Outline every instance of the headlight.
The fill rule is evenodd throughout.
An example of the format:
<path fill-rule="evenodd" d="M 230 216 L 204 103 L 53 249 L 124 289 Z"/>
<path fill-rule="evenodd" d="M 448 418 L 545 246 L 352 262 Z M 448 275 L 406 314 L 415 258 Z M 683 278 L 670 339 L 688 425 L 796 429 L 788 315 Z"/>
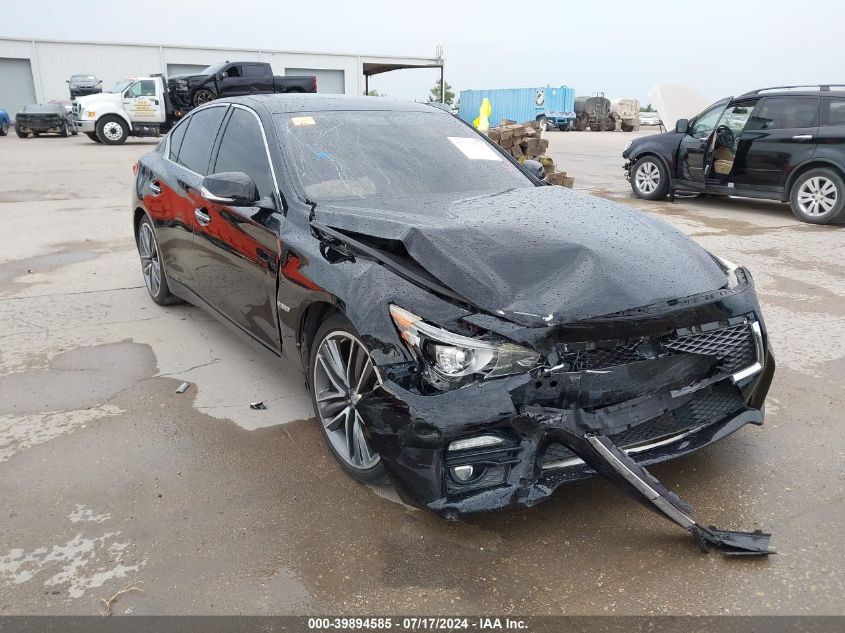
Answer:
<path fill-rule="evenodd" d="M 399 331 L 402 338 L 413 354 L 420 359 L 440 377 L 449 380 L 455 380 L 474 375 L 487 378 L 523 373 L 534 367 L 539 361 L 539 354 L 528 348 L 509 343 L 496 344 L 456 334 L 428 324 L 419 317 L 395 305 L 389 305 L 390 314 Z"/>
<path fill-rule="evenodd" d="M 725 269 L 728 280 L 727 285 L 728 289 L 735 289 L 739 284 L 739 280 L 736 273 L 739 267 L 739 266 L 719 256 L 713 255 L 714 258 L 720 262 Z"/>

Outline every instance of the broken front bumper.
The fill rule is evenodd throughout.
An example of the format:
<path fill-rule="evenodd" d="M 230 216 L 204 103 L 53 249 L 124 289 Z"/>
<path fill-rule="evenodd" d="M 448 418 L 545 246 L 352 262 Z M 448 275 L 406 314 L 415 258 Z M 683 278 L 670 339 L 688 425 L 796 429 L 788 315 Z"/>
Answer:
<path fill-rule="evenodd" d="M 364 398 L 359 405 L 369 422 L 368 437 L 381 456 L 401 494 L 411 502 L 451 519 L 465 513 L 517 506 L 531 506 L 548 498 L 560 484 L 598 474 L 579 441 L 589 434 L 605 436 L 641 467 L 668 460 L 711 444 L 747 424 L 763 424 L 762 405 L 774 371 L 774 361 L 756 321 L 733 319 L 718 329 L 670 340 L 665 346 L 675 345 L 679 354 L 667 358 L 630 363 L 619 369 L 513 376 L 434 395 L 422 395 L 403 388 L 401 376 L 388 377 L 381 387 Z M 703 341 L 734 341 L 734 359 L 702 380 L 700 362 L 711 351 Z M 562 408 L 548 406 L 548 394 L 564 388 L 565 379 L 584 391 L 582 406 Z M 628 393 L 624 378 L 643 387 L 643 395 Z M 742 328 L 752 337 L 747 349 L 736 343 Z M 599 362 L 607 350 L 591 350 L 590 362 Z M 600 403 L 604 393 L 610 394 L 610 404 Z M 631 352 L 626 347 L 614 354 Z"/>

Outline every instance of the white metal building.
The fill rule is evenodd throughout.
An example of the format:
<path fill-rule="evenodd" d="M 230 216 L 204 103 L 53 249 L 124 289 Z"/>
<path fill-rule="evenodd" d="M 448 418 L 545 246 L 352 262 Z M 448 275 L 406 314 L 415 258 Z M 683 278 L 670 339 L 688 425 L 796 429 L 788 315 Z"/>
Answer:
<path fill-rule="evenodd" d="M 369 75 L 407 68 L 442 68 L 443 60 L 435 58 L 417 58 L 293 51 L 177 46 L 150 44 L 133 44 L 47 40 L 31 40 L 0 37 L 0 105 L 13 117 L 25 104 L 69 98 L 67 80 L 74 74 L 93 74 L 103 81 L 105 91 L 119 80 L 127 77 L 161 73 L 172 75 L 196 72 L 212 64 L 225 61 L 258 61 L 271 63 L 275 75 L 316 75 L 319 93 L 365 94 Z"/>

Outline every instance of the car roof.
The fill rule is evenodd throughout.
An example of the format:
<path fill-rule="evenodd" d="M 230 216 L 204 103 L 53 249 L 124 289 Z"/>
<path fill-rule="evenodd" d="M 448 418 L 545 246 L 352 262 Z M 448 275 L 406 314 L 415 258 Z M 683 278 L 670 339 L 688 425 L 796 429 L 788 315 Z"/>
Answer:
<path fill-rule="evenodd" d="M 227 102 L 248 105 L 261 104 L 272 114 L 306 112 L 333 111 L 388 111 L 421 112 L 431 114 L 441 114 L 445 116 L 452 116 L 439 108 L 433 108 L 426 104 L 381 97 L 355 96 L 322 94 L 281 93 L 279 94 L 265 94 L 242 97 L 227 98 L 215 100 L 215 103 Z"/>
<path fill-rule="evenodd" d="M 815 97 L 824 96 L 841 98 L 845 96 L 845 86 L 829 89 L 823 89 L 808 87 L 799 87 L 788 89 L 782 89 L 774 88 L 768 89 L 764 88 L 744 93 L 733 98 L 735 100 L 751 98 L 768 97 L 799 96 L 806 97 L 804 96 Z"/>

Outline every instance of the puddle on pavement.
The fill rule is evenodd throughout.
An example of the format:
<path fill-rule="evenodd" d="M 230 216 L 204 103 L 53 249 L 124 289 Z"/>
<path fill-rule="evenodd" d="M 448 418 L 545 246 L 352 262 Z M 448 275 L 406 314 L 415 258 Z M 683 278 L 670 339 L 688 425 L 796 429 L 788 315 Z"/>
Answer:
<path fill-rule="evenodd" d="M 51 273 L 62 267 L 77 263 L 94 260 L 110 249 L 108 244 L 90 241 L 84 241 L 55 245 L 56 252 L 23 259 L 14 260 L 0 264 L 0 294 L 8 294 L 36 282 L 27 280 L 27 275 Z"/>
<path fill-rule="evenodd" d="M 26 415 L 91 408 L 106 403 L 117 394 L 143 379 L 156 374 L 156 360 L 149 346 L 130 342 L 120 342 L 95 346 L 77 348 L 54 356 L 46 369 L 24 371 L 0 377 L 0 393 L 4 393 L 0 406 L 0 414 Z"/>

